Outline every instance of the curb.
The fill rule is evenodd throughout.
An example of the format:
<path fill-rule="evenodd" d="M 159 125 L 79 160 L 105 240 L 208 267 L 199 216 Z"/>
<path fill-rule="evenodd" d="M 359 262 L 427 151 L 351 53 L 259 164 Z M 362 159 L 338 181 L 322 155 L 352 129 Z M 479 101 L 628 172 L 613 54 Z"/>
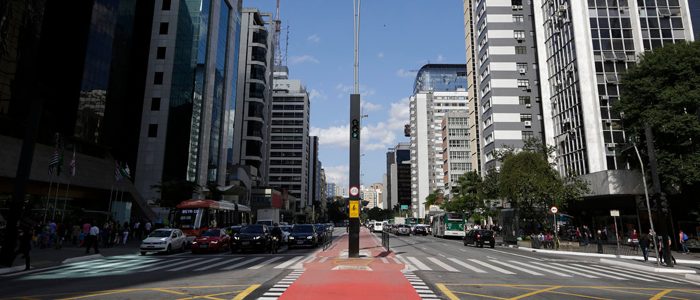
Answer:
<path fill-rule="evenodd" d="M 642 271 L 658 273 L 683 274 L 692 275 L 698 273 L 694 270 L 684 269 L 662 268 L 641 265 L 634 263 L 624 262 L 615 260 L 605 259 L 600 259 L 601 263 L 623 267 Z M 693 275 L 698 277 L 700 281 L 700 275 Z"/>
<path fill-rule="evenodd" d="M 700 282 L 700 275 L 692 274 L 686 274 L 685 277 L 686 279 L 698 282 Z"/>
<path fill-rule="evenodd" d="M 101 254 L 92 254 L 94 255 L 90 255 L 75 257 L 66 259 L 61 262 L 61 264 L 65 264 L 70 263 L 85 261 L 102 258 L 105 257 Z"/>
<path fill-rule="evenodd" d="M 0 268 L 0 274 L 5 274 L 17 272 L 21 271 L 25 269 L 25 266 L 14 266 L 16 267 Z"/>
<path fill-rule="evenodd" d="M 519 249 L 525 251 L 539 253 L 562 255 L 580 256 L 587 257 L 612 258 L 617 258 L 631 260 L 641 260 L 644 258 L 641 256 L 620 255 L 610 254 L 604 254 L 594 253 L 582 252 L 560 251 L 556 250 L 536 249 L 528 247 L 520 247 L 516 245 L 508 245 L 509 248 Z M 700 260 L 689 260 L 680 259 L 676 260 L 678 264 L 693 265 L 700 265 Z M 656 256 L 649 256 L 650 259 Z"/>

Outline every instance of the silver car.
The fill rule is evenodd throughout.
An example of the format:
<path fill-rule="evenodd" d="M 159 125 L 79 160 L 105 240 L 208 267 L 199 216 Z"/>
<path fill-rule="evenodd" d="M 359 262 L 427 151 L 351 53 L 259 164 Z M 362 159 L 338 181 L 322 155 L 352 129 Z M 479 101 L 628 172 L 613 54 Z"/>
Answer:
<path fill-rule="evenodd" d="M 402 224 L 400 225 L 393 225 L 396 227 L 395 232 L 396 235 L 409 235 L 411 234 L 411 230 L 410 226 Z"/>
<path fill-rule="evenodd" d="M 144 255 L 149 252 L 164 252 L 168 253 L 175 250 L 184 251 L 187 243 L 186 237 L 180 229 L 157 229 L 142 241 L 140 248 L 141 255 Z"/>

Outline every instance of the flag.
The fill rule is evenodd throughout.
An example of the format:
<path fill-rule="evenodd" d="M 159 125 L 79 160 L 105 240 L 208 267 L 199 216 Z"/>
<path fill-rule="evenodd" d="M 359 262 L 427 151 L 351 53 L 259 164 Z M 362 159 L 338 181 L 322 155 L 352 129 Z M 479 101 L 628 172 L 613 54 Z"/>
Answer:
<path fill-rule="evenodd" d="M 63 164 L 63 148 L 60 137 L 60 133 L 55 133 L 55 147 L 49 159 L 48 169 L 49 175 L 53 175 L 55 171 L 57 176 L 60 176 Z"/>
<path fill-rule="evenodd" d="M 71 176 L 75 176 L 76 174 L 76 152 L 74 147 L 72 159 L 70 163 L 70 174 Z"/>
<path fill-rule="evenodd" d="M 48 173 L 51 175 L 53 175 L 56 170 L 57 165 L 58 167 L 59 161 L 59 156 L 57 148 L 56 150 L 55 148 L 49 159 L 48 169 Z"/>
<path fill-rule="evenodd" d="M 128 164 L 129 163 L 125 163 L 125 167 L 124 171 L 126 175 L 126 177 L 130 179 L 130 170 Z"/>
<path fill-rule="evenodd" d="M 114 173 L 115 179 L 116 181 L 120 181 L 122 178 L 121 169 L 118 161 L 115 161 L 115 169 Z"/>
<path fill-rule="evenodd" d="M 129 179 L 130 177 L 129 171 L 127 166 L 127 168 L 125 168 L 120 165 L 122 165 L 120 162 L 119 167 L 119 169 L 120 175 L 122 179 L 125 178 Z"/>

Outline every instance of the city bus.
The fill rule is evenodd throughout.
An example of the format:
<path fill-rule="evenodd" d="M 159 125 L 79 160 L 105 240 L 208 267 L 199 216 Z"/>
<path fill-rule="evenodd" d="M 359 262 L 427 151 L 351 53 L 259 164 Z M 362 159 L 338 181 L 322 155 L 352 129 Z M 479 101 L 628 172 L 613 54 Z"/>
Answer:
<path fill-rule="evenodd" d="M 200 199 L 193 199 L 191 200 L 186 200 L 177 205 L 174 211 L 173 226 L 180 229 L 186 234 L 188 242 L 190 242 L 204 231 L 210 228 L 223 228 L 244 223 L 250 223 L 250 208 L 246 206 L 226 201 L 220 201 Z"/>
<path fill-rule="evenodd" d="M 431 225 L 432 231 L 432 235 L 438 237 L 445 237 L 449 236 L 464 237 L 465 235 L 464 227 L 466 223 L 465 215 L 463 213 L 447 212 L 440 212 L 433 216 Z"/>

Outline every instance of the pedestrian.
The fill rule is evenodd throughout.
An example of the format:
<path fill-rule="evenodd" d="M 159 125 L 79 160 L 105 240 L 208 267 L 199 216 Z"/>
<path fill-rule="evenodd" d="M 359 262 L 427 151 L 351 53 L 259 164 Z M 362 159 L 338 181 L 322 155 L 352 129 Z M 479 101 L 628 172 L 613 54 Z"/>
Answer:
<path fill-rule="evenodd" d="M 670 263 L 669 262 L 666 258 L 666 254 L 665 250 L 663 246 L 663 238 L 662 236 L 658 236 L 658 248 L 659 255 L 661 258 L 664 264 L 668 265 Z M 675 258 L 670 250 L 672 244 L 671 237 L 667 236 L 668 240 L 667 245 L 668 243 L 669 250 L 668 255 L 675 266 L 676 262 Z"/>
<path fill-rule="evenodd" d="M 133 225 L 133 234 L 137 239 L 141 239 L 142 235 L 141 237 L 140 229 L 141 225 L 140 221 L 136 221 Z"/>
<path fill-rule="evenodd" d="M 597 248 L 597 252 L 599 253 L 603 253 L 603 231 L 599 229 L 600 230 L 597 230 L 596 238 Z"/>
<path fill-rule="evenodd" d="M 19 246 L 16 254 L 21 254 L 25 260 L 25 270 L 30 270 L 30 254 L 32 238 L 33 234 L 30 226 L 25 226 L 20 233 L 18 238 Z"/>
<path fill-rule="evenodd" d="M 587 225 L 583 225 L 583 246 L 587 246 L 591 237 L 591 233 Z"/>
<path fill-rule="evenodd" d="M 87 237 L 86 248 L 86 254 L 89 254 L 91 246 L 92 248 L 93 246 L 95 254 L 99 253 L 98 244 L 98 239 L 100 232 L 99 228 L 96 223 L 97 222 L 92 222 L 93 225 L 90 227 L 89 232 Z"/>
<path fill-rule="evenodd" d="M 77 246 L 80 234 L 81 233 L 80 226 L 76 224 L 75 223 L 72 227 L 71 239 L 74 246 Z"/>
<path fill-rule="evenodd" d="M 644 234 L 639 240 L 639 245 L 642 251 L 643 256 L 644 258 L 644 262 L 647 262 L 648 260 L 648 252 L 650 243 L 649 236 L 649 235 Z"/>
<path fill-rule="evenodd" d="M 635 228 L 633 231 L 630 235 L 630 243 L 634 251 L 636 251 L 639 244 L 639 236 Z"/>
<path fill-rule="evenodd" d="M 123 229 L 122 235 L 123 234 L 122 240 L 122 244 L 125 245 L 126 245 L 129 234 L 129 224 L 125 222 Z"/>
<path fill-rule="evenodd" d="M 144 229 L 145 227 L 145 235 L 147 236 L 149 235 L 151 231 L 152 225 L 150 221 L 147 221 L 145 224 Z"/>
<path fill-rule="evenodd" d="M 687 242 L 689 238 L 683 231 L 684 230 L 680 230 L 679 233 L 679 243 L 681 246 L 681 250 L 683 254 L 688 254 L 689 252 L 687 245 L 686 241 Z"/>

